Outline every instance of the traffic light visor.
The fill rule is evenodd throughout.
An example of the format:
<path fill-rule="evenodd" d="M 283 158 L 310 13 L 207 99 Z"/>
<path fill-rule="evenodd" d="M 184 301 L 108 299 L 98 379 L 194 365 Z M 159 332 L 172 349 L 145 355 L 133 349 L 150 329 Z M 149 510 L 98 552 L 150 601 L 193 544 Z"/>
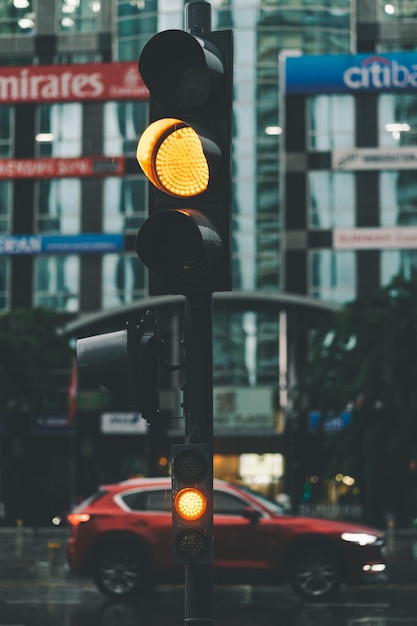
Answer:
<path fill-rule="evenodd" d="M 138 233 L 136 243 L 136 252 L 148 268 L 158 276 L 169 283 L 177 293 L 186 293 L 202 286 L 210 279 L 211 273 L 223 252 L 222 240 L 216 228 L 204 214 L 194 209 L 179 209 L 159 211 L 148 218 L 144 223 Z"/>
<path fill-rule="evenodd" d="M 200 136 L 193 128 L 181 120 L 173 118 L 163 118 L 152 123 L 144 132 L 139 141 L 137 149 L 137 160 L 148 179 L 161 191 L 177 197 L 190 197 L 198 195 L 207 189 L 209 182 L 209 167 Z"/>
<path fill-rule="evenodd" d="M 217 49 L 207 41 L 180 30 L 167 30 L 157 34 L 146 44 L 141 54 L 138 67 L 143 80 L 150 91 L 157 95 L 165 104 L 171 106 L 180 111 L 191 111 L 204 105 L 217 94 L 224 81 L 224 68 L 222 59 Z"/>

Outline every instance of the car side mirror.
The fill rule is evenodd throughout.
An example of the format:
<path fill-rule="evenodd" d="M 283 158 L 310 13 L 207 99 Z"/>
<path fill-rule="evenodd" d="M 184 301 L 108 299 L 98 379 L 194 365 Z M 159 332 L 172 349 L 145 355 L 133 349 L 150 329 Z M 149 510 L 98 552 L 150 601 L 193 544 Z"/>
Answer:
<path fill-rule="evenodd" d="M 245 507 L 242 511 L 242 515 L 253 523 L 257 523 L 260 519 L 261 515 L 260 511 L 259 511 L 248 506 L 249 507 Z"/>

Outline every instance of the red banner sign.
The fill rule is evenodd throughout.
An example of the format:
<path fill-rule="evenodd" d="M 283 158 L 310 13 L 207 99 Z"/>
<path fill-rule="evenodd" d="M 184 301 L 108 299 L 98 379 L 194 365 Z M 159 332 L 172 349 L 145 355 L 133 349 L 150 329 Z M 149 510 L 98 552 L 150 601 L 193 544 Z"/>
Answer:
<path fill-rule="evenodd" d="M 148 99 L 149 93 L 138 71 L 136 62 L 122 62 L 118 63 L 100 64 L 49 65 L 18 67 L 0 67 L 0 104 L 39 102 L 51 102 L 109 100 L 123 100 Z"/>
<path fill-rule="evenodd" d="M 0 179 L 33 178 L 84 177 L 94 177 L 120 175 L 124 174 L 125 168 L 125 162 L 124 157 L 82 157 L 78 158 L 50 158 L 28 159 L 0 159 Z"/>

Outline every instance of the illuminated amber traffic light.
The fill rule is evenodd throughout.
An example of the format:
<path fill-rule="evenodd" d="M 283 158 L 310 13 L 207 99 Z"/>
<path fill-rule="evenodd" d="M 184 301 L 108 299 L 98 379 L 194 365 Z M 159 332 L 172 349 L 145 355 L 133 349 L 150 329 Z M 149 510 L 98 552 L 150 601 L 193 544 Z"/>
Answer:
<path fill-rule="evenodd" d="M 212 535 L 213 531 L 212 516 L 212 495 L 211 448 L 210 444 L 181 444 L 172 446 L 172 487 L 173 509 L 173 544 L 174 558 L 177 562 L 188 563 L 209 563 L 212 559 Z"/>
<path fill-rule="evenodd" d="M 205 513 L 207 506 L 207 500 L 205 495 L 199 490 L 191 488 L 186 488 L 177 493 L 174 504 L 177 514 L 185 520 L 190 521 L 200 519 Z"/>
<path fill-rule="evenodd" d="M 137 150 L 137 160 L 149 181 L 149 216 L 137 233 L 136 252 L 150 271 L 149 290 L 151 295 L 178 293 L 209 293 L 231 289 L 231 247 L 230 243 L 231 185 L 232 72 L 232 36 L 230 31 L 205 32 L 201 36 L 182 31 L 170 30 L 155 35 L 145 46 L 139 60 L 139 71 L 150 92 L 150 123 L 140 138 Z"/>
<path fill-rule="evenodd" d="M 157 121 L 150 125 L 142 135 L 137 147 L 137 159 L 148 179 L 160 190 L 173 196 L 186 198 L 195 196 L 207 190 L 209 182 L 209 165 L 203 150 L 202 140 L 194 129 L 178 119 L 166 118 Z"/>

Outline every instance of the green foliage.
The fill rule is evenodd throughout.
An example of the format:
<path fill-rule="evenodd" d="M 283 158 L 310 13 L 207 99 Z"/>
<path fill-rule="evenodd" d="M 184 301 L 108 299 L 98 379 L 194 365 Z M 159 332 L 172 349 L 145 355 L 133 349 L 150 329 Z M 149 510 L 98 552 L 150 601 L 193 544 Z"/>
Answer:
<path fill-rule="evenodd" d="M 341 411 L 351 407 L 353 414 L 353 422 L 340 437 L 331 437 L 332 457 L 340 471 L 346 470 L 359 462 L 364 469 L 370 471 L 380 464 L 390 462 L 405 463 L 417 455 L 417 279 L 406 280 L 398 276 L 386 287 L 348 304 L 339 312 L 335 314 L 331 324 L 317 331 L 311 342 L 311 357 L 298 391 L 308 409 Z"/>
<path fill-rule="evenodd" d="M 71 363 L 71 352 L 66 340 L 57 335 L 57 329 L 62 323 L 61 317 L 53 311 L 43 308 L 15 310 L 0 316 L 0 410 L 6 410 L 10 409 L 21 410 L 31 409 L 37 410 L 48 407 L 51 397 L 58 394 L 56 372 L 63 369 L 68 380 Z"/>

